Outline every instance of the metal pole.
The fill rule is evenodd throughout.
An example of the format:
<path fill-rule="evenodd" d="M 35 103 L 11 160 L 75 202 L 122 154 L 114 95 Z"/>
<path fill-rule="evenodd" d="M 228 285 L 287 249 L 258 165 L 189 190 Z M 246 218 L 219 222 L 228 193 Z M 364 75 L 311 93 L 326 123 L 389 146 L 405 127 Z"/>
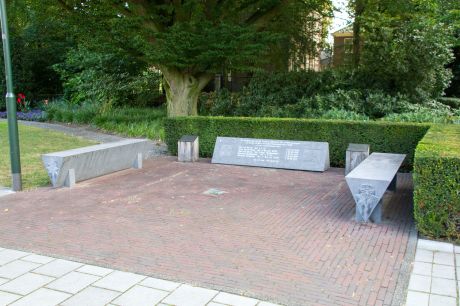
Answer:
<path fill-rule="evenodd" d="M 7 91 L 6 98 L 7 110 L 8 126 L 10 150 L 12 181 L 12 190 L 17 191 L 22 190 L 21 165 L 20 162 L 20 155 L 19 142 L 17 118 L 16 111 L 17 113 L 16 98 L 14 93 L 13 82 L 12 64 L 11 62 L 10 47 L 8 26 L 5 0 L 0 0 L 0 13 L 2 36 L 4 56 Z"/>

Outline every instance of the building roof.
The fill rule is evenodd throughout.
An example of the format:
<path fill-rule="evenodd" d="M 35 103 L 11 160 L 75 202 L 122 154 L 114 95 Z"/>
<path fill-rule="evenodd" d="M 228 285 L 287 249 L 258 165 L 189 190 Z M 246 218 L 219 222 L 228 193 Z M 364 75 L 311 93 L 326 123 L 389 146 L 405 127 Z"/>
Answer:
<path fill-rule="evenodd" d="M 352 23 L 338 30 L 331 34 L 334 36 L 339 36 L 345 34 L 349 34 L 353 35 L 353 25 Z"/>

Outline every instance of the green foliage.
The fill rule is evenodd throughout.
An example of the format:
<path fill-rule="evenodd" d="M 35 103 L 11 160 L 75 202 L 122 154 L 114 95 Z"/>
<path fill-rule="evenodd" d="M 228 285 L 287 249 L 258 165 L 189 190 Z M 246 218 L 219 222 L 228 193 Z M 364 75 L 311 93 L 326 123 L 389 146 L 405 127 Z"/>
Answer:
<path fill-rule="evenodd" d="M 324 37 L 326 32 L 313 21 L 301 22 L 310 15 L 318 20 L 331 15 L 331 0 L 314 0 L 310 1 L 292 0 L 220 1 L 209 0 L 201 1 L 192 0 L 178 1 L 92 1 L 76 2 L 72 0 L 58 1 L 64 9 L 61 13 L 62 17 L 77 38 L 80 46 L 106 54 L 127 53 L 133 60 L 146 62 L 147 67 L 156 67 L 163 73 L 169 115 L 195 115 L 198 95 L 217 72 L 237 70 L 242 71 L 253 71 L 272 64 L 271 50 L 283 51 L 288 54 L 308 55 L 308 51 L 318 51 L 317 44 L 313 44 L 311 37 Z M 55 3 L 51 0 L 44 0 L 43 10 Z M 313 35 L 306 38 L 304 29 L 308 27 Z M 285 70 L 290 62 L 285 60 Z M 282 43 L 289 42 L 288 48 Z M 282 58 L 290 59 L 289 55 Z"/>
<path fill-rule="evenodd" d="M 75 45 L 71 37 L 65 31 L 65 27 L 62 22 L 51 16 L 44 16 L 38 8 L 39 6 L 31 0 L 12 0 L 8 2 L 8 11 L 13 67 L 13 71 L 15 87 L 16 92 L 24 93 L 29 101 L 35 102 L 40 100 L 49 99 L 62 93 L 61 83 L 58 74 L 52 69 L 52 65 L 62 61 L 66 52 Z M 0 85 L 3 98 L 5 95 L 5 83 L 3 69 L 0 75 Z M 0 101 L 0 111 L 5 108 L 4 101 Z M 0 58 L 0 66 L 3 66 L 3 55 Z"/>
<path fill-rule="evenodd" d="M 460 109 L 460 98 L 450 97 L 440 97 L 442 98 L 438 98 L 438 101 L 443 104 L 449 106 L 453 109 Z"/>
<path fill-rule="evenodd" d="M 415 124 L 380 122 L 356 122 L 332 120 L 290 119 L 268 118 L 242 118 L 236 117 L 232 118 L 220 117 L 179 117 L 177 118 L 168 118 L 165 122 L 165 140 L 171 153 L 177 154 L 177 141 L 184 135 L 196 135 L 200 137 L 200 154 L 204 157 L 211 157 L 217 136 L 258 138 L 288 140 L 323 141 L 329 142 L 331 165 L 340 167 L 344 167 L 345 152 L 349 143 L 370 143 L 371 151 L 408 154 L 404 168 L 411 169 L 415 148 L 418 142 L 425 134 L 430 126 L 425 124 Z"/>
<path fill-rule="evenodd" d="M 417 146 L 414 165 L 414 183 L 415 187 L 414 196 L 414 213 L 418 229 L 422 235 L 437 239 L 442 238 L 460 242 L 460 126 L 452 125 L 434 125 Z"/>
<path fill-rule="evenodd" d="M 396 121 L 401 117 L 401 121 L 432 122 L 455 122 L 454 112 L 449 106 L 429 100 L 423 101 L 414 100 L 405 95 L 399 94 L 391 95 L 380 90 L 370 90 L 362 87 L 361 80 L 364 76 L 359 71 L 330 70 L 322 72 L 304 71 L 300 72 L 260 73 L 255 74 L 248 86 L 239 93 L 231 93 L 226 90 L 202 94 L 200 102 L 200 115 L 226 116 L 275 117 L 298 118 L 328 118 L 365 120 L 385 117 L 385 120 Z"/>
<path fill-rule="evenodd" d="M 362 81 L 364 86 L 370 89 L 379 89 L 389 94 L 394 95 L 400 93 L 419 100 L 426 100 L 439 97 L 449 85 L 452 74 L 446 67 L 453 59 L 452 49 L 454 42 L 453 28 L 443 7 L 444 0 L 420 0 L 398 1 L 372 0 L 353 0 L 356 18 L 355 25 L 356 37 L 354 49 L 357 66 L 363 76 Z M 360 45 L 355 45 L 358 40 Z"/>
<path fill-rule="evenodd" d="M 46 108 L 46 120 L 50 121 L 83 124 L 89 124 L 107 132 L 114 133 L 131 137 L 146 137 L 152 139 L 159 140 L 164 139 L 163 123 L 163 119 L 166 115 L 164 108 L 140 108 L 128 107 L 104 109 L 92 103 L 85 103 L 82 105 L 76 105 L 63 101 L 52 101 Z"/>
<path fill-rule="evenodd" d="M 84 102 L 107 104 L 114 106 L 119 106 L 128 105 L 142 107 L 154 105 L 158 104 L 161 94 L 160 90 L 161 78 L 161 74 L 157 70 L 147 67 L 144 62 L 131 58 L 129 54 L 112 50 L 105 50 L 105 52 L 97 52 L 82 48 L 71 50 L 67 55 L 65 61 L 54 66 L 64 82 L 65 98 L 74 104 L 80 104 Z"/>

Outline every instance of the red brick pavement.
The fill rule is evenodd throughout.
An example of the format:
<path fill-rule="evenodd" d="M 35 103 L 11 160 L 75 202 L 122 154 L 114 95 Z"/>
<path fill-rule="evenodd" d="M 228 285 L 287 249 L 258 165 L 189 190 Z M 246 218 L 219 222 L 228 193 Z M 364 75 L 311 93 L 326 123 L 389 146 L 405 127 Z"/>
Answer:
<path fill-rule="evenodd" d="M 383 225 L 359 224 L 354 221 L 354 204 L 345 182 L 342 169 L 332 169 L 324 173 L 317 173 L 232 166 L 212 165 L 207 161 L 191 164 L 176 163 L 170 157 L 145 162 L 143 170 L 129 170 L 78 184 L 74 189 L 43 189 L 0 198 L 0 246 L 27 250 L 145 274 L 243 294 L 290 305 L 388 305 L 392 303 L 412 224 L 411 207 L 412 182 L 409 175 L 399 174 L 398 193 L 386 196 Z M 202 194 L 211 187 L 228 192 L 219 196 Z"/>

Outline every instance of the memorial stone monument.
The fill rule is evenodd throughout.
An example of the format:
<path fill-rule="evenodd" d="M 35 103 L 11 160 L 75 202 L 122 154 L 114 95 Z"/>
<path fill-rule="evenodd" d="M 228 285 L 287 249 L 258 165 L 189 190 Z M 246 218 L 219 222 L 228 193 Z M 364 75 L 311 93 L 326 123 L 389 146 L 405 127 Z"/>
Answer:
<path fill-rule="evenodd" d="M 296 141 L 261 139 L 222 137 L 217 137 L 212 160 L 212 163 L 250 166 L 315 171 L 322 172 L 327 170 L 330 166 L 329 153 L 329 144 L 325 142 Z"/>

